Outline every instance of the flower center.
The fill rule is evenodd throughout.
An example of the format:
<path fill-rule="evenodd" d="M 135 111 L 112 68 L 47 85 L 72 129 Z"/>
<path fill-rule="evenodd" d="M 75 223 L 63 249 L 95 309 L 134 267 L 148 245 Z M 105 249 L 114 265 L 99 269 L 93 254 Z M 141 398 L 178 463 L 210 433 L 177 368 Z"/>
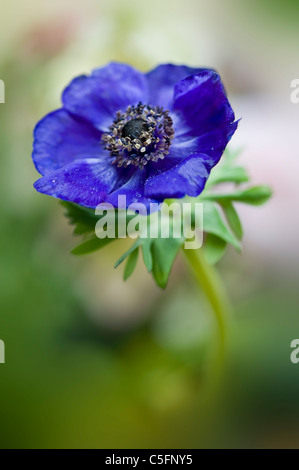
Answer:
<path fill-rule="evenodd" d="M 150 161 L 155 162 L 165 157 L 169 152 L 169 147 L 174 136 L 173 121 L 169 115 L 169 111 L 159 107 L 153 107 L 140 103 L 136 106 L 129 106 L 125 112 L 117 111 L 115 120 L 109 128 L 109 132 L 102 134 L 103 147 L 108 150 L 113 158 L 112 164 L 117 164 L 118 167 L 126 167 L 131 164 L 142 169 Z"/>
<path fill-rule="evenodd" d="M 135 139 L 139 139 L 142 134 L 147 131 L 148 131 L 148 127 L 147 123 L 143 119 L 137 118 L 138 119 L 133 119 L 127 122 L 124 126 L 122 130 L 122 137 L 127 137 L 133 140 Z"/>

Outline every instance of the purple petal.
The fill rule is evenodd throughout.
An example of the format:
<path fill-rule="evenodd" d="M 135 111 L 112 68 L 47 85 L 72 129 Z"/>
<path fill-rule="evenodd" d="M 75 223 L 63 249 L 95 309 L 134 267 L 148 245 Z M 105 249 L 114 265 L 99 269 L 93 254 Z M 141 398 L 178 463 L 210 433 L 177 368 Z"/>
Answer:
<path fill-rule="evenodd" d="M 154 177 L 147 179 L 145 186 L 145 196 L 162 200 L 165 198 L 180 198 L 186 195 L 193 197 L 199 195 L 202 191 L 209 175 L 209 172 L 205 163 L 205 161 L 210 158 L 203 154 L 195 154 L 185 159 L 169 170 L 159 174 Z"/>
<path fill-rule="evenodd" d="M 132 67 L 124 64 L 112 63 L 104 67 L 93 71 L 91 76 L 82 76 L 75 78 L 65 90 L 62 98 L 64 106 L 68 111 L 89 121 L 97 128 L 105 131 L 112 123 L 118 110 L 124 111 L 130 105 L 135 105 L 141 102 L 147 103 L 148 99 L 148 86 L 144 75 Z"/>
<path fill-rule="evenodd" d="M 116 183 L 118 176 L 116 168 L 109 163 L 95 159 L 87 159 L 85 160 L 78 160 L 73 162 L 68 165 L 41 178 L 34 184 L 35 189 L 40 192 L 60 199 L 70 201 L 85 206 L 95 208 L 101 202 L 105 201 L 108 193 L 112 190 Z"/>
<path fill-rule="evenodd" d="M 173 143 L 170 149 L 170 153 L 168 157 L 173 159 L 177 162 L 193 154 L 205 154 L 210 157 L 209 160 L 209 167 L 210 169 L 217 164 L 238 125 L 237 121 L 227 126 L 207 133 L 187 140 L 179 139 L 174 139 Z"/>
<path fill-rule="evenodd" d="M 189 76 L 198 73 L 204 69 L 190 67 L 182 65 L 167 64 L 163 64 L 156 67 L 145 75 L 148 81 L 149 89 L 149 105 L 158 105 L 167 109 L 171 108 L 174 94 L 174 87 L 176 83 Z"/>
<path fill-rule="evenodd" d="M 175 123 L 175 128 L 178 129 L 178 136 L 188 135 L 190 137 L 200 136 L 209 132 L 222 129 L 227 130 L 230 134 L 230 125 L 234 122 L 235 118 L 233 111 L 226 96 L 225 91 L 218 74 L 212 71 L 204 71 L 193 76 L 187 78 L 179 82 L 175 87 L 173 108 L 179 118 Z"/>
<path fill-rule="evenodd" d="M 154 203 L 158 200 L 151 198 L 145 197 L 144 192 L 144 186 L 147 175 L 146 170 L 135 170 L 127 180 L 124 184 L 120 185 L 117 190 L 114 191 L 107 197 L 105 202 L 110 203 L 115 207 L 118 207 L 118 196 L 126 196 L 126 209 L 130 204 L 138 204 L 140 203 L 146 206 L 146 208 L 149 208 L 150 203 Z M 125 208 L 122 205 L 121 209 Z"/>
<path fill-rule="evenodd" d="M 107 152 L 105 151 L 100 143 L 102 133 L 84 122 L 74 119 L 65 109 L 60 109 L 49 114 L 37 124 L 34 133 L 34 145 L 32 158 L 39 173 L 45 175 L 66 165 L 78 159 L 87 158 L 99 158 L 102 156 L 106 157 Z"/>
<path fill-rule="evenodd" d="M 234 122 L 230 127 L 230 131 L 228 132 L 222 129 L 207 133 L 199 137 L 195 137 L 188 140 L 177 139 L 175 138 L 172 145 L 171 145 L 169 154 L 164 159 L 152 164 L 150 162 L 150 170 L 151 176 L 156 176 L 156 175 L 169 170 L 188 157 L 197 154 L 205 155 L 204 162 L 205 160 L 205 165 L 209 170 L 215 166 L 221 157 L 226 146 L 231 137 L 237 128 L 238 122 Z"/>

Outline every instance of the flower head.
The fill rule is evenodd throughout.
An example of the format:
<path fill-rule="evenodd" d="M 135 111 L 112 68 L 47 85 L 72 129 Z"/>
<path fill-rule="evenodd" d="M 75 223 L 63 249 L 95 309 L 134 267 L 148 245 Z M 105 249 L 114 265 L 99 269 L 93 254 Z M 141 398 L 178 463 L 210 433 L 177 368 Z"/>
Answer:
<path fill-rule="evenodd" d="M 197 196 L 203 189 L 211 170 L 218 162 L 228 142 L 237 128 L 235 117 L 218 74 L 211 69 L 196 69 L 185 66 L 161 65 L 145 74 L 126 64 L 112 63 L 104 67 L 93 71 L 90 76 L 81 76 L 74 79 L 64 91 L 62 97 L 63 107 L 49 114 L 37 124 L 34 133 L 33 160 L 37 169 L 42 176 L 34 185 L 38 191 L 63 200 L 94 208 L 101 202 L 112 203 L 116 208 L 119 194 L 126 196 L 127 205 L 138 202 L 148 206 L 152 202 L 160 202 L 167 198 L 180 198 L 186 195 Z"/>

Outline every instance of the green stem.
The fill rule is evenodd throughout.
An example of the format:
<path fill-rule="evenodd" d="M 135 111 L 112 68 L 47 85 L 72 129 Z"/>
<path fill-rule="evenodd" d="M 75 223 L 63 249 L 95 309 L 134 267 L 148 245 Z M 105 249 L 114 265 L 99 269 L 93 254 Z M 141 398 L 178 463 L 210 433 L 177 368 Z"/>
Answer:
<path fill-rule="evenodd" d="M 190 264 L 196 279 L 200 287 L 204 292 L 212 307 L 217 325 L 218 335 L 219 340 L 218 342 L 217 367 L 218 371 L 222 364 L 226 354 L 227 345 L 227 341 L 229 333 L 229 322 L 231 315 L 231 309 L 229 300 L 224 287 L 216 270 L 205 261 L 203 250 L 184 249 L 184 253 Z"/>

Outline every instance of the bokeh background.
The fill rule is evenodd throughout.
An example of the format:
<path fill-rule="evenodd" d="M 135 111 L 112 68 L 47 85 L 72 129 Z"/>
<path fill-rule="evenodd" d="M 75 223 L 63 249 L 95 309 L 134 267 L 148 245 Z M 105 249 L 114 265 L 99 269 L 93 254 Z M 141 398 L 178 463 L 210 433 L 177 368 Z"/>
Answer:
<path fill-rule="evenodd" d="M 0 206 L 1 220 L 0 243 L 0 337 L 6 343 L 6 364 L 0 365 L 0 448 L 262 448 L 299 448 L 299 366 L 290 362 L 290 340 L 299 337 L 298 285 L 299 235 L 298 199 L 299 151 L 298 139 L 299 106 L 290 102 L 290 82 L 299 76 L 298 50 L 299 46 L 298 20 L 299 4 L 296 0 L 210 0 L 145 1 L 135 0 L 0 0 L 1 17 L 0 40 L 0 77 L 6 83 L 6 104 L 0 104 Z M 68 252 L 75 242 L 58 201 L 36 193 L 31 185 L 38 177 L 31 160 L 32 131 L 36 122 L 46 113 L 60 106 L 60 92 L 71 79 L 111 60 L 128 62 L 145 71 L 164 61 L 216 68 L 222 76 L 237 116 L 243 118 L 230 148 L 244 147 L 241 160 L 249 170 L 253 183 L 269 183 L 275 192 L 272 200 L 261 208 L 239 207 L 245 229 L 244 250 L 241 257 L 230 250 L 218 267 L 234 305 L 234 323 L 223 378 L 208 400 L 203 392 L 209 372 L 208 356 L 216 346 L 209 308 L 181 258 L 176 261 L 167 290 L 158 289 L 141 264 L 128 282 L 122 281 L 122 268 L 113 270 L 114 262 L 130 242 L 116 243 L 93 255 L 75 258 Z"/>

